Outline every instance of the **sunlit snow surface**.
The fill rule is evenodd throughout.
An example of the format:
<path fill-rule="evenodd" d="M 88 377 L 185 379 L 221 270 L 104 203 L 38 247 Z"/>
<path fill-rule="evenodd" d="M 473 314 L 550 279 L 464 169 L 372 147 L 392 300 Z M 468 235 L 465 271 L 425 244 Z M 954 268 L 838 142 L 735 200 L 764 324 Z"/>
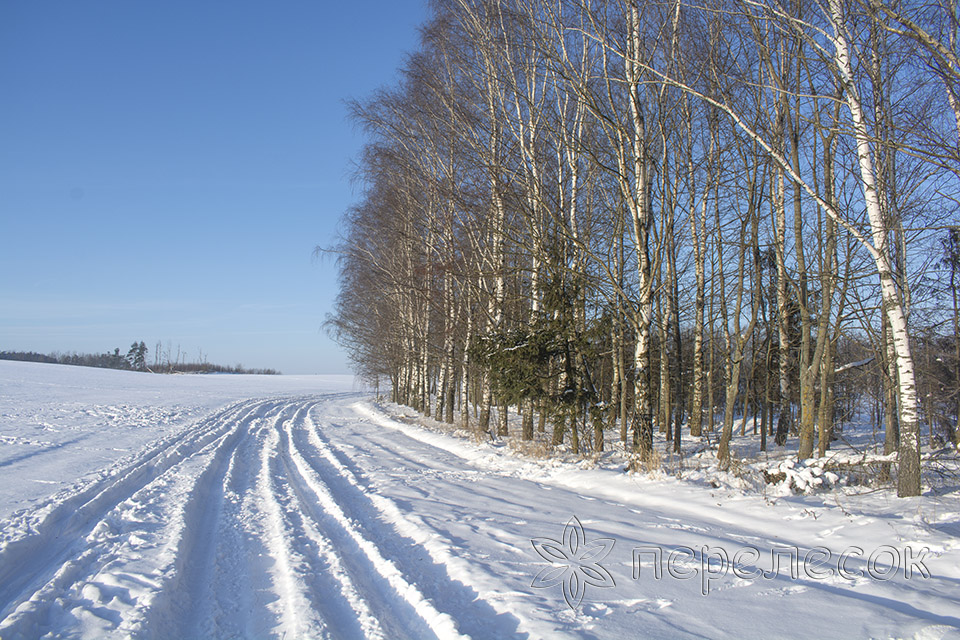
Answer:
<path fill-rule="evenodd" d="M 115 461 L 140 450 L 145 444 L 175 433 L 216 409 L 234 401 L 262 397 L 350 391 L 354 389 L 352 376 L 161 375 L 69 366 L 0 361 L 0 517 L 8 517 L 10 513 L 75 482 L 86 474 L 106 468 Z"/>
<path fill-rule="evenodd" d="M 166 376 L 0 361 L 0 637 L 285 638 L 327 637 L 366 638 L 903 637 L 935 638 L 960 636 L 960 507 L 955 492 L 900 501 L 886 492 L 775 497 L 711 487 L 702 481 L 630 474 L 609 465 L 594 467 L 513 456 L 502 446 L 418 426 L 410 411 L 376 404 L 344 377 Z"/>

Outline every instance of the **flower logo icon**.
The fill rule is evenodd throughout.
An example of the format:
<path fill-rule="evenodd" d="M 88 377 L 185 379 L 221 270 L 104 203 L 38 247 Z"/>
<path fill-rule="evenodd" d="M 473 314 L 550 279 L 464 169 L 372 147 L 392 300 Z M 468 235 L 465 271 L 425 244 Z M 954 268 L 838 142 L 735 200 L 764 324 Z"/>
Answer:
<path fill-rule="evenodd" d="M 583 599 L 587 585 L 605 588 L 616 587 L 614 578 L 606 568 L 599 564 L 612 550 L 616 540 L 610 538 L 600 538 L 587 542 L 583 527 L 578 518 L 574 516 L 565 525 L 561 542 L 551 538 L 536 538 L 531 541 L 536 552 L 551 565 L 541 570 L 536 576 L 531 584 L 531 588 L 549 588 L 561 583 L 564 599 L 571 609 L 576 609 Z"/>

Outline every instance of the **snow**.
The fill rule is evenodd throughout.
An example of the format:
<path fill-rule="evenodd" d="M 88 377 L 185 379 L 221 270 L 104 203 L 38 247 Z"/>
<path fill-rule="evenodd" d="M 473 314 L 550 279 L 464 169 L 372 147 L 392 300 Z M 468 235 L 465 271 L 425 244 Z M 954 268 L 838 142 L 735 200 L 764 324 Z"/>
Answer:
<path fill-rule="evenodd" d="M 726 482 L 714 489 L 693 472 L 682 478 L 626 472 L 619 466 L 523 456 L 499 442 L 478 442 L 395 406 L 378 404 L 345 377 L 166 376 L 0 361 L 0 638 L 336 637 L 359 638 L 889 637 L 960 638 L 960 502 L 956 491 L 902 500 L 885 491 L 853 495 L 818 461 L 768 466 L 791 480 L 761 492 Z M 534 543 L 555 552 L 542 557 Z"/>
<path fill-rule="evenodd" d="M 112 370 L 47 364 L 0 361 L 0 495 L 0 518 L 6 518 L 14 511 L 105 467 L 123 457 L 137 452 L 149 442 L 175 434 L 204 415 L 231 402 L 244 400 L 256 395 L 298 395 L 315 393 L 319 390 L 347 392 L 355 389 L 351 376 L 158 375 Z"/>

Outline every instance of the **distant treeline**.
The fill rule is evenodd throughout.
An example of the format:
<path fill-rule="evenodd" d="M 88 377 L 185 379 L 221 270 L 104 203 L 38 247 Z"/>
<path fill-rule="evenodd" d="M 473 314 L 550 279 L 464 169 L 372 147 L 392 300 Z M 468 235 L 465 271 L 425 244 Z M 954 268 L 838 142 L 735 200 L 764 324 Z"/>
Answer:
<path fill-rule="evenodd" d="M 35 362 L 150 372 L 155 373 L 206 373 L 276 375 L 281 373 L 274 369 L 245 368 L 240 364 L 231 367 L 213 364 L 207 362 L 161 361 L 148 366 L 146 362 L 147 349 L 144 342 L 134 343 L 125 356 L 118 347 L 112 352 L 99 354 L 63 353 L 40 354 L 35 352 L 0 351 L 0 360 Z"/>

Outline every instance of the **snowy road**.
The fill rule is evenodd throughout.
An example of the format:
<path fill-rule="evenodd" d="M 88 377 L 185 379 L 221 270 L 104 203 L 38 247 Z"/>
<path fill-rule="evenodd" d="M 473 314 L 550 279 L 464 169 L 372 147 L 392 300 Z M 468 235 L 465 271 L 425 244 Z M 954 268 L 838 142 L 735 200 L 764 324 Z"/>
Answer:
<path fill-rule="evenodd" d="M 255 638 L 490 638 L 757 637 L 845 635 L 849 637 L 954 637 L 960 624 L 957 513 L 918 520 L 784 501 L 774 507 L 757 498 L 597 470 L 584 470 L 509 457 L 488 447 L 393 420 L 357 393 L 240 400 L 150 444 L 92 478 L 4 521 L 0 541 L 0 637 Z M 702 549 L 705 545 L 730 551 L 749 545 L 767 556 L 778 549 L 824 547 L 836 554 L 854 545 L 866 550 L 864 557 L 851 556 L 845 568 L 860 578 L 817 572 L 747 579 L 728 573 L 709 583 L 711 593 L 703 595 L 701 578 L 655 577 L 653 568 L 634 564 L 636 548 Z M 617 583 L 608 590 L 590 586 L 576 610 L 567 605 L 560 587 L 530 586 L 540 569 L 551 566 L 533 550 L 532 538 L 562 538 L 564 525 L 574 515 L 583 523 L 584 543 L 609 536 L 616 544 L 602 563 Z M 904 578 L 902 570 L 877 580 L 863 571 L 870 549 L 885 545 L 930 547 L 923 561 L 931 576 Z"/>
<path fill-rule="evenodd" d="M 0 562 L 0 601 L 4 617 L 0 630 L 3 638 L 69 631 L 91 637 L 113 633 L 163 637 L 378 637 L 391 638 L 454 637 L 455 623 L 428 601 L 410 576 L 448 598 L 457 598 L 458 590 L 439 583 L 440 572 L 415 557 L 404 557 L 414 565 L 401 569 L 381 554 L 380 547 L 393 545 L 393 535 L 354 474 L 344 466 L 309 414 L 333 398 L 317 399 L 241 402 L 212 416 L 174 438 L 160 442 L 111 475 L 37 513 L 26 513 L 18 526 L 7 526 Z"/>

